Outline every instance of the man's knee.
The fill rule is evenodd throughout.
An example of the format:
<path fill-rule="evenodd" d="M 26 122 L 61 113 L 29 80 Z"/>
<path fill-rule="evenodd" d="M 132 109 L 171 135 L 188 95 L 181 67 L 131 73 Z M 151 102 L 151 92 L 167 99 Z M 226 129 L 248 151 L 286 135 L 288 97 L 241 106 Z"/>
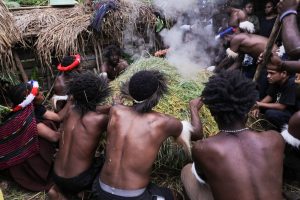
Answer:
<path fill-rule="evenodd" d="M 188 178 L 190 175 L 192 171 L 191 170 L 192 164 L 187 164 L 186 167 L 185 165 L 181 171 L 181 180 L 183 183 L 184 185 L 187 179 L 188 180 L 190 179 Z"/>

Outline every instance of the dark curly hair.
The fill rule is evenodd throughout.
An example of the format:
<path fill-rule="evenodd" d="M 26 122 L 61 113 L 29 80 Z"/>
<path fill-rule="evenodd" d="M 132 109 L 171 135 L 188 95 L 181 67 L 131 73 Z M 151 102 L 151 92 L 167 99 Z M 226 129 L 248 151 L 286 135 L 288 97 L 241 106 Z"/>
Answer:
<path fill-rule="evenodd" d="M 149 112 L 153 107 L 157 105 L 160 99 L 167 93 L 168 89 L 166 83 L 166 79 L 163 73 L 156 70 L 143 70 L 136 73 L 132 76 L 130 80 L 124 83 L 121 88 L 121 94 L 126 97 L 134 101 L 134 105 L 133 106 L 137 112 L 143 113 L 145 112 Z"/>
<path fill-rule="evenodd" d="M 14 106 L 15 106 L 21 103 L 26 97 L 31 90 L 32 89 L 32 85 L 28 83 L 20 83 L 20 84 L 13 86 L 9 89 L 8 94 L 9 99 L 10 99 Z"/>
<path fill-rule="evenodd" d="M 121 49 L 117 46 L 115 45 L 110 45 L 106 47 L 104 51 L 104 57 L 107 59 L 113 55 L 113 53 L 114 53 L 121 57 L 122 53 Z"/>
<path fill-rule="evenodd" d="M 103 102 L 110 94 L 111 91 L 109 87 L 108 83 L 106 79 L 96 75 L 89 71 L 83 73 L 75 75 L 74 78 L 69 81 L 67 91 L 68 95 L 72 95 L 75 106 L 75 108 L 79 111 L 81 115 L 83 115 L 89 111 L 95 111 L 98 104 Z"/>
<path fill-rule="evenodd" d="M 62 66 L 66 67 L 70 65 L 75 61 L 76 57 L 74 56 L 65 56 L 62 61 L 61 64 Z M 69 78 L 73 78 L 75 75 L 79 73 L 78 68 L 80 67 L 80 63 L 79 66 L 75 67 L 73 70 L 67 71 L 62 72 L 65 76 Z"/>
<path fill-rule="evenodd" d="M 202 93 L 203 102 L 207 105 L 211 113 L 215 119 L 218 124 L 227 125 L 232 123 L 236 121 L 240 121 L 246 119 L 247 114 L 253 106 L 258 99 L 258 94 L 255 83 L 245 77 L 241 72 L 236 70 L 232 71 L 224 71 L 212 76 L 206 84 L 204 89 Z"/>
<path fill-rule="evenodd" d="M 62 61 L 61 64 L 62 66 L 66 67 L 72 64 L 75 60 L 76 59 L 75 56 L 65 56 Z"/>

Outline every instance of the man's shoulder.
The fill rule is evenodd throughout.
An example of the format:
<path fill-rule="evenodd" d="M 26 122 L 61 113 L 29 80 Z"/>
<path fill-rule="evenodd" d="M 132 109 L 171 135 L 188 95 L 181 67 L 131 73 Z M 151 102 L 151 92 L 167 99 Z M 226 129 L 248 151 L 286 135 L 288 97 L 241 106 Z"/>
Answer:
<path fill-rule="evenodd" d="M 262 131 L 264 132 L 257 133 L 260 137 L 261 139 L 262 137 L 262 141 L 268 141 L 268 144 L 273 145 L 284 145 L 285 143 L 283 138 L 280 133 L 274 130 L 270 130 L 266 131 Z"/>
<path fill-rule="evenodd" d="M 222 146 L 220 143 L 220 140 L 219 135 L 215 135 L 208 138 L 196 141 L 193 146 L 193 152 L 201 153 L 213 151 L 218 148 L 219 145 Z"/>

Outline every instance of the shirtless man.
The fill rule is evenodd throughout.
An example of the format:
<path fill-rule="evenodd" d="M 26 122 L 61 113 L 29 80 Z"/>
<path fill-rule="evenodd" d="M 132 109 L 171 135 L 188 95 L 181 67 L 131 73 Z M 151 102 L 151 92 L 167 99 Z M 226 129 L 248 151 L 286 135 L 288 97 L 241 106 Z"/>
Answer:
<path fill-rule="evenodd" d="M 210 111 L 217 123 L 220 131 L 218 134 L 207 139 L 197 141 L 192 148 L 193 164 L 189 164 L 183 168 L 181 178 L 188 195 L 191 200 L 202 199 L 229 200 L 264 200 L 268 199 L 277 200 L 282 200 L 282 183 L 283 155 L 285 144 L 283 139 L 277 131 L 256 132 L 250 130 L 245 126 L 247 114 L 255 103 L 257 96 L 255 85 L 251 80 L 247 79 L 238 71 L 224 71 L 211 77 L 202 93 L 203 103 L 208 106 Z"/>
<path fill-rule="evenodd" d="M 232 63 L 228 69 L 231 70 L 236 69 L 240 67 L 243 60 L 245 54 L 249 55 L 255 59 L 257 59 L 260 55 L 266 48 L 267 42 L 268 42 L 268 38 L 261 36 L 253 34 L 243 33 L 238 33 L 236 34 L 230 34 L 225 36 L 225 40 L 229 43 L 229 47 L 226 51 L 227 57 L 223 59 L 217 67 L 217 71 L 224 67 L 224 63 L 228 63 L 228 59 Z M 275 44 L 272 52 L 276 52 L 278 48 Z"/>
<path fill-rule="evenodd" d="M 114 45 L 110 45 L 112 46 L 108 46 L 105 50 L 106 51 L 105 56 L 104 54 L 106 60 L 102 66 L 101 67 L 101 75 L 108 78 L 109 80 L 113 80 L 118 76 L 128 67 L 128 62 L 123 59 L 121 59 L 121 49 Z"/>
<path fill-rule="evenodd" d="M 54 94 L 52 98 L 53 106 L 55 111 L 60 111 L 64 106 L 67 101 L 68 96 L 66 94 L 66 84 L 75 74 L 80 73 L 79 64 L 80 66 L 81 58 L 79 54 L 76 55 L 72 56 L 65 56 L 62 61 L 57 67 L 60 73 L 56 79 L 54 85 Z"/>
<path fill-rule="evenodd" d="M 281 67 L 286 70 L 290 72 L 295 72 L 300 73 L 300 63 L 298 60 L 300 56 L 300 35 L 297 23 L 297 10 L 299 5 L 299 1 L 295 0 L 285 0 L 279 2 L 277 6 L 280 17 L 282 24 L 282 39 L 287 53 L 292 59 L 296 59 L 298 61 L 288 61 L 291 63 L 287 65 L 287 61 L 282 62 Z M 287 142 L 294 147 L 300 148 L 300 111 L 297 111 L 291 118 L 288 125 L 285 130 L 283 130 L 282 134 Z M 298 87 L 299 90 L 299 84 Z"/>
<path fill-rule="evenodd" d="M 239 28 L 241 31 L 250 33 L 254 33 L 255 31 L 255 29 L 254 24 L 248 21 L 247 22 L 248 17 L 247 13 L 243 10 L 236 8 L 228 6 L 226 10 L 229 15 L 229 19 L 228 24 L 229 27 Z"/>
<path fill-rule="evenodd" d="M 64 118 L 63 123 L 59 150 L 57 154 L 54 166 L 54 172 L 53 179 L 56 185 L 55 188 L 57 192 L 51 195 L 52 199 L 60 199 L 61 195 L 58 193 L 62 193 L 66 197 L 75 195 L 81 191 L 90 188 L 95 177 L 99 171 L 103 163 L 99 160 L 96 160 L 94 156 L 99 143 L 101 134 L 106 130 L 108 119 L 108 113 L 109 109 L 102 109 L 102 113 L 96 108 L 97 104 L 103 102 L 110 92 L 107 81 L 106 79 L 97 76 L 90 72 L 86 72 L 77 75 L 71 80 L 68 86 L 68 95 L 70 95 L 71 101 L 68 112 Z"/>
<path fill-rule="evenodd" d="M 140 71 L 133 75 L 129 82 L 125 83 L 122 88 L 122 94 L 133 100 L 133 106 L 116 105 L 111 108 L 107 135 L 106 156 L 106 160 L 99 177 L 95 181 L 93 187 L 94 199 L 105 200 L 117 199 L 144 200 L 161 199 L 172 200 L 174 197 L 169 189 L 159 187 L 150 182 L 150 178 L 152 167 L 161 146 L 164 141 L 171 136 L 182 142 L 185 146 L 187 151 L 190 151 L 189 143 L 190 135 L 192 140 L 202 139 L 202 133 L 198 114 L 200 105 L 200 98 L 190 101 L 191 119 L 191 125 L 188 121 L 181 122 L 177 119 L 171 116 L 152 111 L 153 107 L 156 106 L 160 99 L 167 91 L 166 79 L 163 74 L 158 71 Z"/>

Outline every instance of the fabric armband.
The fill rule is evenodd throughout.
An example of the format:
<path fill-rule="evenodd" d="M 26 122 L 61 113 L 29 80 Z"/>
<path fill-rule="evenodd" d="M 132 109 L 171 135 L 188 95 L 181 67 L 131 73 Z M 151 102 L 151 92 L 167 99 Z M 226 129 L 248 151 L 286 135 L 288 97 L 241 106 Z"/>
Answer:
<path fill-rule="evenodd" d="M 195 163 L 192 164 L 192 170 L 191 168 L 192 172 L 192 173 L 200 184 L 206 184 L 206 183 L 198 174 L 195 167 Z"/>
<path fill-rule="evenodd" d="M 281 14 L 280 18 L 280 22 L 282 22 L 283 19 L 287 16 L 291 14 L 293 14 L 297 15 L 297 11 L 295 10 L 290 9 Z"/>
<path fill-rule="evenodd" d="M 181 141 L 182 144 L 183 142 L 183 145 L 188 149 L 186 149 L 189 155 L 191 156 L 191 142 L 190 144 L 191 136 L 191 132 L 193 131 L 193 127 L 190 122 L 186 121 L 181 121 L 183 128 L 182 126 L 182 131 L 180 135 L 177 139 L 177 142 Z"/>
<path fill-rule="evenodd" d="M 107 72 L 103 72 L 99 74 L 100 77 L 107 78 L 108 76 Z"/>
<path fill-rule="evenodd" d="M 288 125 L 285 125 L 281 133 L 282 136 L 286 142 L 287 143 L 294 147 L 299 148 L 300 144 L 300 140 L 296 138 L 289 133 L 288 130 Z"/>
<path fill-rule="evenodd" d="M 239 54 L 233 51 L 229 48 L 227 48 L 226 51 L 228 57 L 231 58 L 235 59 L 236 58 L 240 55 Z"/>
<path fill-rule="evenodd" d="M 54 96 L 50 99 L 52 99 L 54 109 L 57 109 L 56 105 L 57 103 L 57 101 L 64 100 L 66 101 L 68 99 L 68 95 L 61 96 L 57 95 L 52 95 Z"/>
<path fill-rule="evenodd" d="M 254 33 L 255 31 L 254 24 L 249 21 L 243 21 L 245 22 L 241 22 L 239 25 L 239 28 L 243 30 L 244 31 L 246 31 L 250 33 Z"/>

